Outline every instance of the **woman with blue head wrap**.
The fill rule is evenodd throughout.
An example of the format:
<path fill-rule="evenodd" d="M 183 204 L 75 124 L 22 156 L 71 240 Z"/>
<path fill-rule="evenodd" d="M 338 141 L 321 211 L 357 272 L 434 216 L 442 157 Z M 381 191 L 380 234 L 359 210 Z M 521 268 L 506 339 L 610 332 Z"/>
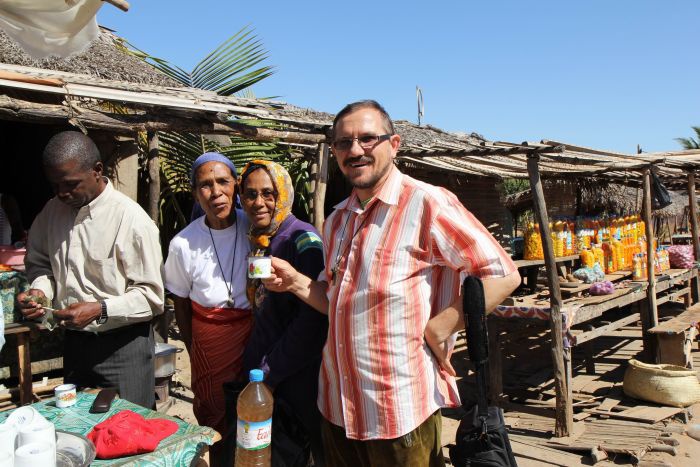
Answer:
<path fill-rule="evenodd" d="M 221 153 L 204 153 L 196 159 L 191 170 L 191 180 L 194 199 L 204 211 L 204 215 L 195 220 L 172 239 L 165 265 L 165 287 L 175 295 L 175 313 L 177 322 L 191 359 L 192 375 L 192 389 L 195 397 L 193 409 L 199 423 L 212 427 L 223 434 L 226 430 L 223 383 L 235 379 L 241 369 L 244 349 L 252 328 L 252 313 L 246 294 L 246 259 L 250 250 L 247 234 L 249 227 L 248 218 L 236 207 L 237 177 L 235 165 Z M 220 454 L 215 444 L 210 452 L 213 463 Z"/>

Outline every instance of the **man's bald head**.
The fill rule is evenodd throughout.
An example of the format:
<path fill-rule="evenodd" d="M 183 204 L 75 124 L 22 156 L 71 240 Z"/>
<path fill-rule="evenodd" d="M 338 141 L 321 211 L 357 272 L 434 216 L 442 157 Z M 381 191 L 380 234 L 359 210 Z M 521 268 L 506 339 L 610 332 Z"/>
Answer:
<path fill-rule="evenodd" d="M 94 168 L 97 163 L 101 161 L 101 157 L 98 149 L 92 139 L 80 132 L 76 131 L 64 131 L 55 135 L 50 139 L 43 152 L 42 161 L 45 168 L 49 168 L 61 166 L 69 162 L 77 162 L 79 167 L 86 170 Z"/>

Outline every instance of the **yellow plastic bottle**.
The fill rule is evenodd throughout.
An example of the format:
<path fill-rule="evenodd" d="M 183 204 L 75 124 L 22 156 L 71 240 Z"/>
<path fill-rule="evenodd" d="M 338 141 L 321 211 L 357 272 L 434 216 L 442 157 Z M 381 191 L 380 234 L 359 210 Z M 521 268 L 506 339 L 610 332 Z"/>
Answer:
<path fill-rule="evenodd" d="M 588 249 L 583 249 L 580 253 L 580 259 L 583 266 L 592 268 L 595 262 L 595 257 L 592 251 Z"/>

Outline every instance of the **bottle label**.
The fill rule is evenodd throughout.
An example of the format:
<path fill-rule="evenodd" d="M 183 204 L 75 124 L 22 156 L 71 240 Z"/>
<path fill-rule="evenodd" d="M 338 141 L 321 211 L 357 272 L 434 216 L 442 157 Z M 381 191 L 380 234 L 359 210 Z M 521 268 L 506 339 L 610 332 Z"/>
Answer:
<path fill-rule="evenodd" d="M 249 422 L 238 418 L 237 425 L 237 446 L 249 450 L 258 450 L 263 449 L 269 446 L 271 442 L 271 436 L 272 418 L 259 422 Z"/>

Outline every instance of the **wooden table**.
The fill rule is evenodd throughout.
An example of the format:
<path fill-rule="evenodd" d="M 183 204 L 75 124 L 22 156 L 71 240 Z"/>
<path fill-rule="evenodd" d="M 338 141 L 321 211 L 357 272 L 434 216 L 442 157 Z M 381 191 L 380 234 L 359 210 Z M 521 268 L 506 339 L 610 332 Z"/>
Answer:
<path fill-rule="evenodd" d="M 96 395 L 85 392 L 78 392 L 76 404 L 70 407 L 62 409 L 56 407 L 53 398 L 32 405 L 40 414 L 60 430 L 85 436 L 92 430 L 94 426 L 123 410 L 130 410 L 139 414 L 148 419 L 158 418 L 171 420 L 178 425 L 178 430 L 172 435 L 162 440 L 155 451 L 139 455 L 106 460 L 97 459 L 90 464 L 95 467 L 106 466 L 131 466 L 135 467 L 154 466 L 189 466 L 205 447 L 221 439 L 220 433 L 209 427 L 190 424 L 180 419 L 150 410 L 122 399 L 115 399 L 107 413 L 91 414 L 89 410 Z M 0 413 L 0 422 L 4 421 L 13 411 Z"/>
<path fill-rule="evenodd" d="M 537 279 L 540 267 L 544 266 L 544 260 L 515 260 L 514 262 L 519 270 L 523 270 L 525 274 L 521 274 L 527 279 L 527 286 L 531 291 L 535 291 Z M 579 259 L 579 254 L 560 257 L 556 257 L 555 260 L 557 264 L 565 264 L 569 269 L 573 266 L 573 262 Z"/>
<path fill-rule="evenodd" d="M 594 371 L 590 346 L 587 343 L 595 338 L 616 330 L 639 320 L 641 316 L 639 310 L 635 310 L 631 313 L 615 321 L 597 327 L 589 326 L 585 329 L 572 330 L 573 326 L 580 325 L 600 317 L 607 311 L 635 304 L 643 304 L 647 297 L 648 281 L 630 281 L 629 286 L 615 291 L 612 295 L 598 296 L 574 297 L 564 300 L 562 312 L 570 322 L 567 327 L 572 337 L 571 345 L 583 345 L 587 372 Z M 525 326 L 533 324 L 549 325 L 541 319 L 512 316 L 507 318 L 490 315 L 489 320 L 489 350 L 491 369 L 490 376 L 491 396 L 494 401 L 501 397 L 502 389 L 502 371 L 500 329 L 503 325 L 509 325 L 514 322 L 519 322 Z M 659 304 L 681 296 L 690 298 L 690 287 L 685 284 L 698 277 L 697 269 L 671 269 L 657 276 L 656 289 Z M 514 306 L 535 306 L 544 310 L 549 309 L 549 299 L 536 300 L 534 295 L 521 302 L 514 302 Z M 630 274 L 626 270 L 606 276 L 606 280 L 617 281 L 627 278 Z M 566 312 L 576 307 L 575 314 Z M 681 289 L 673 289 L 678 285 L 685 285 Z M 567 375 L 567 380 L 572 376 Z"/>

